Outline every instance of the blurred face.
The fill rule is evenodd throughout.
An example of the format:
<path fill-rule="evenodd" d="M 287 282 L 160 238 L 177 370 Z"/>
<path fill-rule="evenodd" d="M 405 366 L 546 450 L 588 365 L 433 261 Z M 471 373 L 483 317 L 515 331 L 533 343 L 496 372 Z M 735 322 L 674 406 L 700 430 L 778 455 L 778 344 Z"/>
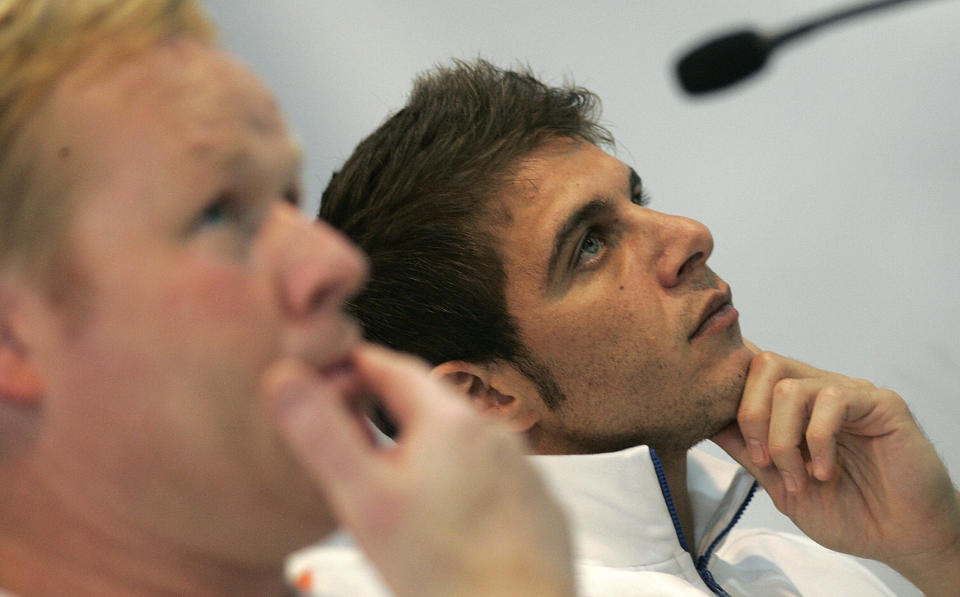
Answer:
<path fill-rule="evenodd" d="M 708 230 L 698 222 L 648 209 L 639 178 L 632 169 L 590 144 L 559 139 L 525 161 L 503 206 L 508 216 L 498 238 L 507 276 L 506 301 L 526 345 L 549 368 L 567 399 L 559 409 L 541 412 L 534 449 L 549 453 L 609 451 L 646 443 L 663 452 L 685 450 L 734 419 L 751 354 L 741 342 L 737 311 L 732 306 L 730 288 L 706 266 L 714 242 Z"/>
<path fill-rule="evenodd" d="M 38 292 L 30 305 L 30 344 L 45 381 L 44 426 L 37 450 L 57 471 L 75 499 L 105 505 L 107 512 L 158 536 L 252 561 L 310 542 L 332 526 L 321 499 L 286 452 L 257 399 L 263 370 L 282 357 L 297 357 L 318 368 L 330 367 L 351 351 L 358 334 L 341 314 L 341 301 L 361 283 L 365 266 L 361 256 L 330 228 L 303 220 L 293 205 L 298 193 L 299 155 L 272 98 L 249 72 L 220 52 L 194 41 L 168 42 L 92 79 L 66 78 L 58 88 L 42 122 L 46 172 L 64 178 L 78 205 L 67 237 L 65 304 L 53 304 Z"/>

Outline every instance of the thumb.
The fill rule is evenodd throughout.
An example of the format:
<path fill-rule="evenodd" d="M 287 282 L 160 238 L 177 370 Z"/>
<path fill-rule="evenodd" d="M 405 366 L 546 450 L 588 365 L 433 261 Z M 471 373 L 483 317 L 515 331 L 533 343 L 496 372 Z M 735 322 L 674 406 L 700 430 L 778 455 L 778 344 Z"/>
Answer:
<path fill-rule="evenodd" d="M 367 492 L 381 472 L 376 457 L 378 449 L 363 426 L 363 422 L 350 406 L 348 392 L 320 376 L 303 364 L 291 359 L 274 365 L 265 376 L 263 390 L 277 427 L 290 450 L 342 519 L 351 518 L 352 505 Z"/>
<path fill-rule="evenodd" d="M 739 426 L 735 421 L 711 437 L 710 440 L 721 448 L 746 470 L 772 495 L 774 490 L 779 490 L 783 482 L 781 476 L 773 465 L 762 467 L 753 463 Z"/>
<path fill-rule="evenodd" d="M 711 437 L 710 440 L 721 448 L 737 462 L 749 470 L 752 465 L 749 456 L 745 441 L 741 432 L 739 426 L 736 422 L 733 422 Z"/>

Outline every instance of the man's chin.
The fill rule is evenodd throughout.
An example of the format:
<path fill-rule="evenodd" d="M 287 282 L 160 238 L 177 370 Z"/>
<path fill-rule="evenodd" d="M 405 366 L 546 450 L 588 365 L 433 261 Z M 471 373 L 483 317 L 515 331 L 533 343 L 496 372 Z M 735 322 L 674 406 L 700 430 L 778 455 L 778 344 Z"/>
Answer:
<path fill-rule="evenodd" d="M 735 373 L 714 386 L 715 393 L 708 407 L 713 416 L 706 418 L 703 425 L 701 436 L 697 439 L 698 443 L 711 437 L 736 422 L 739 408 L 746 382 L 751 355 Z"/>
<path fill-rule="evenodd" d="M 732 417 L 725 420 L 718 420 L 715 425 L 708 429 L 701 441 L 708 440 L 714 436 L 737 422 L 736 417 Z"/>

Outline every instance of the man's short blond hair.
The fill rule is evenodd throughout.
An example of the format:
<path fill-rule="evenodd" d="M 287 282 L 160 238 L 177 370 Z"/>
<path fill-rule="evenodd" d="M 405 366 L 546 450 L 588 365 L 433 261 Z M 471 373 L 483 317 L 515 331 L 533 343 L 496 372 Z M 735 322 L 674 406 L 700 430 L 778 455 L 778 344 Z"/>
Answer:
<path fill-rule="evenodd" d="M 0 0 L 0 270 L 13 266 L 30 272 L 50 264 L 72 207 L 61 194 L 38 190 L 37 181 L 46 174 L 39 170 L 41 159 L 27 133 L 61 78 L 91 56 L 103 57 L 96 64 L 108 66 L 168 39 L 185 36 L 211 42 L 215 36 L 212 24 L 196 0 Z"/>

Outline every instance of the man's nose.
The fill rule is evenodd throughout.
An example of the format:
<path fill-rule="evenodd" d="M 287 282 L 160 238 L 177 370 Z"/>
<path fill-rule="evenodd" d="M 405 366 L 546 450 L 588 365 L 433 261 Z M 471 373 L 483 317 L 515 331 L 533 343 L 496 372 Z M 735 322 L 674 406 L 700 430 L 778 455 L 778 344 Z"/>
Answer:
<path fill-rule="evenodd" d="M 707 227 L 698 221 L 683 217 L 661 214 L 660 230 L 662 251 L 658 257 L 657 274 L 660 283 L 667 288 L 675 287 L 688 279 L 697 268 L 705 263 L 711 254 L 714 246 L 712 235 Z"/>
<path fill-rule="evenodd" d="M 281 290 L 286 308 L 291 317 L 296 319 L 308 317 L 317 312 L 327 310 L 339 310 L 346 299 L 357 291 L 366 278 L 368 267 L 366 258 L 347 238 L 324 222 L 309 221 L 296 208 L 280 203 L 275 212 L 273 245 L 271 249 L 275 256 Z"/>

